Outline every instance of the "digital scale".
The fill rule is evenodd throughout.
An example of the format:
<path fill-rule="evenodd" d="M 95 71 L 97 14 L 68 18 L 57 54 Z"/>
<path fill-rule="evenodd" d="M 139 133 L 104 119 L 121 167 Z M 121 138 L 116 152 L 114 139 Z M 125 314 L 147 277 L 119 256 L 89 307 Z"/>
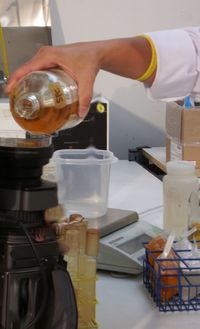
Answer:
<path fill-rule="evenodd" d="M 90 220 L 93 227 L 99 227 L 100 231 L 100 247 L 99 254 L 97 258 L 97 268 L 100 269 L 114 272 L 118 272 L 134 274 L 138 274 L 142 272 L 143 263 L 143 259 L 145 252 L 143 245 L 145 242 L 149 242 L 152 238 L 161 233 L 161 229 L 145 221 L 139 219 L 137 212 L 118 209 L 109 208 L 106 215 L 99 218 Z"/>

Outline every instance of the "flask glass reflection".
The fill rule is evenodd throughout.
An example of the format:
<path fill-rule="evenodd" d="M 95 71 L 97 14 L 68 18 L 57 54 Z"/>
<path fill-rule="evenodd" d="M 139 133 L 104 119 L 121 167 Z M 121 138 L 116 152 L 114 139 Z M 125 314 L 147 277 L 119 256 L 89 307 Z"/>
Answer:
<path fill-rule="evenodd" d="M 37 134 L 41 134 L 45 133 L 50 134 L 62 129 L 72 128 L 82 122 L 83 118 L 79 116 L 78 110 L 79 106 L 78 95 L 78 88 L 76 82 L 68 75 L 63 71 L 59 69 L 53 69 L 50 71 L 36 71 L 32 72 L 22 79 L 17 85 L 10 96 L 10 107 L 12 115 L 16 122 L 25 130 Z"/>

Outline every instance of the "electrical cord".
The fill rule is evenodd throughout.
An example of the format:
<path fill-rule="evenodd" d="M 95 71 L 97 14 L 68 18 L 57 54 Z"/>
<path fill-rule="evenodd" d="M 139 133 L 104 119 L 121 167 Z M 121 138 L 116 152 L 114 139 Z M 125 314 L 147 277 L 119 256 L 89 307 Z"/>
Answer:
<path fill-rule="evenodd" d="M 21 228 L 25 235 L 30 245 L 39 265 L 43 283 L 44 295 L 40 308 L 38 312 L 35 317 L 30 320 L 30 322 L 20 329 L 31 329 L 40 318 L 45 310 L 48 294 L 48 284 L 47 286 L 45 267 L 38 254 L 38 252 L 33 240 L 32 239 L 27 229 L 21 221 L 15 219 L 9 215 L 3 216 L 2 217 L 0 213 L 0 221 L 3 222 L 8 223 L 8 221 L 12 222 L 12 224 L 16 224 L 17 225 Z M 75 291 L 69 274 L 66 270 L 66 274 L 68 278 L 71 287 L 71 291 L 73 298 L 73 300 L 76 300 Z M 73 328 L 77 329 L 78 327 L 78 313 L 77 304 L 75 303 L 76 320 L 75 327 Z"/>
<path fill-rule="evenodd" d="M 163 208 L 163 205 L 158 205 L 160 206 L 156 206 L 143 211 L 139 213 L 138 212 L 139 216 L 144 216 L 150 214 L 155 211 L 160 210 Z"/>
<path fill-rule="evenodd" d="M 45 298 L 43 298 L 42 304 L 40 309 L 38 313 L 34 319 L 29 322 L 30 323 L 21 329 L 28 329 L 32 327 L 40 318 L 43 313 L 46 306 L 46 304 L 48 293 L 48 289 L 46 281 L 46 277 L 45 270 L 44 266 L 39 256 L 36 248 L 34 244 L 28 231 L 22 223 L 18 221 L 18 225 L 21 227 L 29 242 L 31 246 L 37 260 L 39 264 L 42 276 L 44 288 L 44 294 Z M 67 277 L 70 284 L 72 296 L 74 301 L 76 298 L 75 292 L 71 278 L 68 272 L 66 272 Z M 78 327 L 78 313 L 77 304 L 75 303 L 76 320 L 75 327 L 77 329 Z"/>
<path fill-rule="evenodd" d="M 38 254 L 37 248 L 36 248 L 28 231 L 24 225 L 23 224 L 23 223 L 18 220 L 14 219 L 10 216 L 8 215 L 2 218 L 0 214 L 0 220 L 8 222 L 9 221 L 18 225 L 23 231 L 26 236 L 26 237 L 29 242 L 36 259 L 39 265 L 42 279 L 43 282 L 44 296 L 42 300 L 41 306 L 38 312 L 34 318 L 26 325 L 21 329 L 30 329 L 40 318 L 45 310 L 48 294 L 48 288 L 46 278 L 46 274 L 44 265 L 40 258 Z"/>
<path fill-rule="evenodd" d="M 30 329 L 40 318 L 45 310 L 48 294 L 48 288 L 46 278 L 46 274 L 44 265 L 39 256 L 37 250 L 33 241 L 28 231 L 21 221 L 15 219 L 8 215 L 7 215 L 3 217 L 0 214 L 0 220 L 1 222 L 5 222 L 7 223 L 8 221 L 12 223 L 13 224 L 17 224 L 22 230 L 26 236 L 26 237 L 29 242 L 36 259 L 39 265 L 42 279 L 43 282 L 44 296 L 42 300 L 41 306 L 38 312 L 34 318 L 26 325 L 21 329 Z"/>
<path fill-rule="evenodd" d="M 44 297 L 43 297 L 41 306 L 38 312 L 34 318 L 26 325 L 21 329 L 27 329 L 31 328 L 34 324 L 38 322 L 38 321 L 42 315 L 45 309 L 48 295 L 48 288 L 46 278 L 45 268 L 44 265 L 39 256 L 36 248 L 27 229 L 26 228 L 21 222 L 17 221 L 18 226 L 22 229 L 27 238 L 27 239 L 29 242 L 36 259 L 37 259 L 40 269 L 42 280 L 43 281 Z"/>

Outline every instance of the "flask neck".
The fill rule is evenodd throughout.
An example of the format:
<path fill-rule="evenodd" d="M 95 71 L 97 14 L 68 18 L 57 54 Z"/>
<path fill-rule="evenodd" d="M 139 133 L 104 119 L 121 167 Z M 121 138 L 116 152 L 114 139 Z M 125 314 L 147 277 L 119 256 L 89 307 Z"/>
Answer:
<path fill-rule="evenodd" d="M 15 107 L 15 112 L 22 118 L 30 120 L 38 117 L 40 112 L 40 105 L 39 96 L 38 98 L 36 94 L 29 93 L 31 94 L 25 94 L 21 96 L 16 100 Z"/>

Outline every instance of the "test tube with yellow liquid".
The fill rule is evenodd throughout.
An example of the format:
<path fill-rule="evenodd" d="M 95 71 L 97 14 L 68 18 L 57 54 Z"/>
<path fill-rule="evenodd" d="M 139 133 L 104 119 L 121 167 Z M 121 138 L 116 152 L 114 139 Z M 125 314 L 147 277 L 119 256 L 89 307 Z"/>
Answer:
<path fill-rule="evenodd" d="M 82 325 L 81 329 L 86 328 L 97 328 L 96 317 L 96 306 L 97 302 L 96 295 L 96 258 L 98 254 L 99 248 L 99 229 L 87 229 L 86 250 L 86 257 L 84 277 L 81 284 L 82 290 L 82 296 L 80 306 L 80 320 Z"/>
<path fill-rule="evenodd" d="M 68 247 L 68 249 L 64 256 L 65 261 L 67 262 L 67 269 L 70 274 L 75 290 L 76 292 L 78 288 L 78 272 L 79 260 L 80 240 L 80 235 L 79 231 L 73 228 L 71 229 L 67 229 L 65 233 L 65 243 Z"/>

